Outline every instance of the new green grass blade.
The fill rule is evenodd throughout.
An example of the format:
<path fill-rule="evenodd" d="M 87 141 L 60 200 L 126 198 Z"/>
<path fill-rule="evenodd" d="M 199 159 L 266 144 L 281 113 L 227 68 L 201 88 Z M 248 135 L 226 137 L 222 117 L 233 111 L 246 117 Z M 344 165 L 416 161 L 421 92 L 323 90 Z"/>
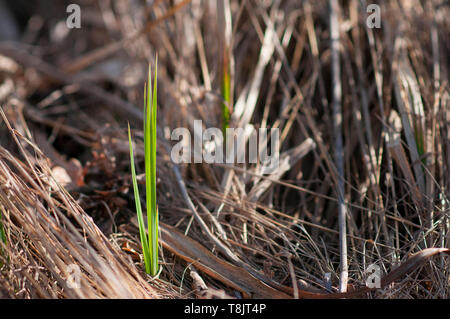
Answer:
<path fill-rule="evenodd" d="M 149 242 L 150 266 L 150 273 L 152 276 L 155 275 L 154 270 L 154 256 L 152 240 L 153 237 L 152 232 L 152 215 L 151 186 L 151 168 L 152 164 L 151 161 L 151 126 L 150 128 L 151 120 L 151 104 L 150 104 L 152 96 L 151 87 L 151 69 L 149 65 L 147 88 L 145 104 L 144 136 L 145 158 L 145 168 L 146 190 L 146 196 L 147 218 Z"/>
<path fill-rule="evenodd" d="M 140 238 L 143 252 L 145 268 L 147 273 L 149 274 L 151 273 L 150 260 L 150 256 L 149 247 L 145 230 L 141 205 L 137 180 L 134 162 L 134 155 L 131 136 L 131 131 L 128 123 L 128 133 L 130 153 L 130 158 L 132 177 L 132 181 L 133 185 L 137 216 L 138 221 Z"/>
<path fill-rule="evenodd" d="M 224 59 L 223 66 L 222 90 L 222 96 L 224 100 L 224 103 L 222 103 L 222 128 L 224 136 L 225 138 L 226 136 L 226 130 L 229 126 L 230 118 L 230 114 L 229 105 L 231 101 L 231 79 L 229 69 L 228 59 Z"/>
<path fill-rule="evenodd" d="M 224 72 L 222 81 L 222 95 L 225 102 L 226 103 L 222 103 L 222 127 L 224 135 L 226 132 L 226 130 L 229 126 L 230 116 L 229 106 L 228 106 L 231 101 L 231 95 L 230 97 L 231 89 L 231 80 L 229 72 L 228 65 L 224 65 Z"/>
<path fill-rule="evenodd" d="M 157 99 L 156 86 L 157 76 L 155 67 L 155 77 L 152 94 L 151 68 L 149 67 L 147 88 L 146 92 L 144 132 L 145 156 L 146 195 L 147 213 L 149 240 L 149 245 L 151 270 L 151 274 L 154 276 L 158 271 L 158 229 L 156 197 L 156 103 Z"/>
<path fill-rule="evenodd" d="M 2 221 L 2 212 L 0 208 L 0 239 L 5 245 L 7 244 L 7 240 L 6 235 Z"/>
<path fill-rule="evenodd" d="M 156 198 L 156 159 L 157 137 L 157 58 L 156 56 L 152 99 L 150 132 L 151 138 L 151 150 L 150 154 L 151 160 L 150 159 L 151 165 L 150 174 L 151 180 L 150 186 L 151 188 L 151 226 L 151 241 L 152 249 L 151 247 L 152 257 L 152 271 L 154 276 L 158 271 L 158 212 Z"/>

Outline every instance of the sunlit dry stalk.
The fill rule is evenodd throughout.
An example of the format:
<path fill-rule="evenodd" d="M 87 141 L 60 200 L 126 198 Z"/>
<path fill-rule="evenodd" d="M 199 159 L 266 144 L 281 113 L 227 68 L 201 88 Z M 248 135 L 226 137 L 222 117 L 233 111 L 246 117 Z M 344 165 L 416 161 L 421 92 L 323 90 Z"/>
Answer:
<path fill-rule="evenodd" d="M 341 271 L 339 292 L 347 292 L 348 273 L 347 254 L 346 210 L 344 184 L 344 152 L 342 136 L 342 121 L 343 119 L 341 106 L 342 92 L 339 55 L 340 37 L 340 27 L 338 17 L 339 6 L 337 0 L 329 0 L 330 10 L 330 32 L 331 36 L 332 66 L 332 90 L 333 100 L 332 105 L 335 143 L 334 146 L 336 167 L 338 176 L 337 183 L 338 209 L 339 234 L 340 252 L 340 265 Z"/>

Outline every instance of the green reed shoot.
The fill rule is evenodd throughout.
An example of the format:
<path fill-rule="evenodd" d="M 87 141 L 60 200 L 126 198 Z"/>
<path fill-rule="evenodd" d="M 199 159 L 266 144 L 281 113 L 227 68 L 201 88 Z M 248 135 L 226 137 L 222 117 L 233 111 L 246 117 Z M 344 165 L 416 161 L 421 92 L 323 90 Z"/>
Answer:
<path fill-rule="evenodd" d="M 157 66 L 155 69 L 153 88 L 152 93 L 151 74 L 151 70 L 149 66 L 148 78 L 148 82 L 145 89 L 144 126 L 145 173 L 146 187 L 147 226 L 148 237 L 147 238 L 137 182 L 130 126 L 128 124 L 128 132 L 130 151 L 130 161 L 132 174 L 132 178 L 140 237 L 144 259 L 145 269 L 147 273 L 153 276 L 157 274 L 159 269 L 158 258 L 158 209 L 156 201 L 156 146 L 157 140 L 156 136 L 157 122 Z"/>

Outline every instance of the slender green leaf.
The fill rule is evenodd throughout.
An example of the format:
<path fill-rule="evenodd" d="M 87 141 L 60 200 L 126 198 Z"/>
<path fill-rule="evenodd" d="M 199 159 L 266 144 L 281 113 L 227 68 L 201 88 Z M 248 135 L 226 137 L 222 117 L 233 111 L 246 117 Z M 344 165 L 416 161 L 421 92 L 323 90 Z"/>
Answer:
<path fill-rule="evenodd" d="M 134 162 L 134 156 L 131 135 L 130 125 L 128 123 L 128 133 L 130 153 L 130 161 L 131 165 L 132 179 L 136 208 L 139 230 L 140 238 L 142 246 L 144 258 L 144 262 L 146 270 L 146 272 L 150 274 L 150 255 L 148 243 L 144 225 L 141 205 L 137 180 Z"/>
<path fill-rule="evenodd" d="M 152 272 L 154 276 L 158 271 L 158 214 L 156 198 L 156 161 L 157 139 L 157 58 L 156 56 L 152 98 L 151 119 L 150 131 L 151 139 L 151 145 L 150 160 L 151 166 L 150 173 L 151 181 L 149 185 L 151 189 L 151 238 L 151 243 L 152 247 L 151 250 L 153 254 L 152 257 Z"/>
<path fill-rule="evenodd" d="M 4 226 L 2 222 L 2 212 L 0 209 L 0 239 L 6 246 L 7 242 L 6 233 L 5 234 Z"/>
<path fill-rule="evenodd" d="M 226 130 L 229 126 L 230 116 L 229 104 L 231 103 L 231 79 L 229 69 L 228 59 L 224 59 L 223 68 L 222 90 L 222 94 L 224 101 L 224 103 L 222 103 L 222 127 L 224 136 L 226 136 Z"/>
<path fill-rule="evenodd" d="M 151 156 L 150 158 L 151 150 L 151 138 L 150 134 L 151 112 L 151 106 L 150 102 L 152 98 L 152 94 L 151 75 L 151 68 L 149 64 L 148 73 L 148 80 L 146 90 L 145 108 L 144 135 L 145 162 L 145 169 L 146 191 L 147 222 L 148 227 L 150 262 L 151 275 L 154 275 L 153 266 L 154 263 L 153 258 L 154 254 L 152 248 L 153 250 L 152 239 L 152 222 L 151 217 L 152 214 L 151 209 L 152 205 L 151 200 L 151 189 L 150 185 L 151 171 Z"/>

